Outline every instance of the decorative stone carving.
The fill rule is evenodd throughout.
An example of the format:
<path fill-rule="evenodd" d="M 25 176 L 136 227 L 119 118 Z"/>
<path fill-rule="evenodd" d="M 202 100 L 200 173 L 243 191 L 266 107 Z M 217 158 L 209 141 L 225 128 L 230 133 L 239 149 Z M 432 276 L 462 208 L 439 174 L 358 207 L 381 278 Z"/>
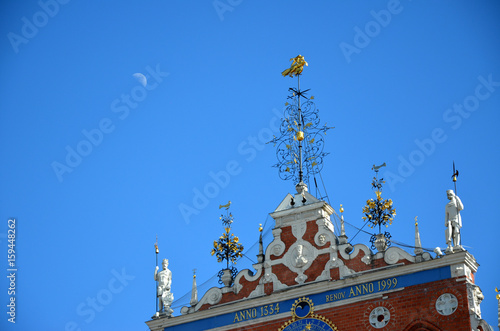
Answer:
<path fill-rule="evenodd" d="M 222 297 L 222 292 L 220 288 L 214 287 L 210 289 L 209 289 L 198 303 L 195 308 L 195 310 L 199 310 L 198 309 L 205 304 L 215 305 L 215 304 L 219 303 Z"/>
<path fill-rule="evenodd" d="M 157 295 L 159 299 L 159 309 L 160 315 L 165 315 L 169 318 L 173 312 L 173 311 L 170 307 L 174 299 L 173 294 L 170 292 L 172 279 L 172 274 L 168 267 L 169 262 L 165 258 L 162 263 L 163 271 L 158 272 L 159 268 L 160 267 L 156 266 L 154 274 L 154 280 L 158 282 L 157 289 Z"/>
<path fill-rule="evenodd" d="M 338 259 L 334 257 L 334 258 L 330 260 L 327 262 L 323 271 L 315 280 L 316 281 L 329 280 L 333 279 L 331 277 L 330 270 L 339 266 Z"/>
<path fill-rule="evenodd" d="M 213 289 L 208 291 L 207 294 L 207 303 L 214 305 L 218 303 L 221 299 L 222 297 L 222 293 L 219 288 L 213 288 Z"/>
<path fill-rule="evenodd" d="M 326 238 L 327 239 L 325 234 L 321 234 L 318 236 L 317 243 L 320 247 L 321 246 L 325 245 L 326 242 Z"/>
<path fill-rule="evenodd" d="M 220 279 L 226 287 L 229 287 L 231 285 L 233 281 L 232 270 L 228 269 L 223 269 L 223 273 Z"/>
<path fill-rule="evenodd" d="M 284 289 L 288 287 L 287 285 L 280 282 L 277 276 L 273 273 L 266 273 L 261 279 L 260 284 L 271 283 L 272 281 L 274 291 L 280 290 Z"/>
<path fill-rule="evenodd" d="M 245 269 L 239 272 L 235 279 L 235 283 L 239 283 L 240 279 L 244 277 L 248 282 L 252 282 L 258 279 L 262 273 L 263 269 L 261 264 L 255 264 L 253 265 L 257 272 L 253 273 L 248 269 Z"/>
<path fill-rule="evenodd" d="M 270 253 L 271 254 L 275 256 L 280 256 L 284 251 L 286 247 L 282 240 L 281 241 L 280 235 L 282 231 L 281 229 L 273 229 L 272 233 L 273 233 L 274 238 L 273 242 L 269 245 L 266 251 L 266 256 L 265 261 L 269 261 L 270 257 Z"/>
<path fill-rule="evenodd" d="M 436 258 L 439 258 L 443 256 L 444 254 L 442 252 L 440 247 L 436 247 L 434 250 L 434 253 L 436 253 Z"/>
<path fill-rule="evenodd" d="M 468 297 L 470 310 L 475 314 L 477 318 L 481 319 L 481 310 L 480 305 L 482 301 L 484 298 L 484 296 L 478 285 L 472 284 L 467 284 L 468 292 Z"/>
<path fill-rule="evenodd" d="M 405 251 L 398 247 L 391 247 L 385 252 L 384 257 L 384 261 L 388 264 L 393 265 L 391 264 L 396 264 L 399 260 L 404 259 L 405 259 L 411 262 L 415 262 L 415 257 L 414 257 Z"/>
<path fill-rule="evenodd" d="M 261 296 L 265 294 L 264 287 L 264 285 L 262 284 L 260 284 L 250 293 L 249 298 L 257 297 Z"/>
<path fill-rule="evenodd" d="M 459 197 L 454 194 L 453 190 L 447 190 L 447 196 L 450 201 L 445 208 L 445 223 L 446 231 L 445 231 L 447 247 L 446 252 L 448 253 L 452 253 L 455 251 L 462 251 L 463 249 L 461 245 L 460 238 L 460 230 L 462 226 L 462 222 L 460 212 L 464 207 Z"/>
<path fill-rule="evenodd" d="M 376 237 L 373 244 L 377 250 L 378 252 L 382 252 L 386 250 L 387 246 L 387 241 L 385 235 L 381 233 L 375 235 Z"/>
<path fill-rule="evenodd" d="M 458 306 L 458 301 L 454 294 L 449 293 L 445 293 L 440 296 L 436 301 L 435 307 L 439 314 L 446 316 L 453 314 L 456 310 Z"/>
<path fill-rule="evenodd" d="M 339 246 L 338 252 L 340 253 L 341 257 L 347 260 L 349 260 L 355 258 L 359 253 L 360 252 L 364 252 L 366 257 L 366 255 L 371 255 L 371 250 L 365 245 L 361 244 L 357 244 L 352 247 L 352 252 L 351 250 L 350 254 L 346 252 L 344 248 L 348 245 L 345 245 Z"/>
<path fill-rule="evenodd" d="M 307 276 L 306 275 L 302 273 L 303 274 L 298 275 L 295 279 L 295 281 L 299 284 L 303 284 L 307 278 Z"/>
<path fill-rule="evenodd" d="M 464 276 L 470 279 L 471 279 L 472 276 L 470 275 L 472 274 L 470 268 L 465 264 L 457 264 L 451 266 L 451 273 L 453 277 L 462 277 Z"/>
<path fill-rule="evenodd" d="M 475 286 L 475 288 L 473 292 L 474 293 L 474 297 L 475 311 L 476 315 L 478 315 L 481 319 L 481 314 L 480 305 L 482 301 L 483 299 L 484 301 L 484 296 L 482 292 L 479 287 L 480 286 Z"/>
<path fill-rule="evenodd" d="M 321 218 L 316 221 L 316 223 L 318 226 L 318 232 L 328 232 L 333 233 L 334 231 L 334 227 L 329 217 L 325 217 L 327 218 Z"/>
<path fill-rule="evenodd" d="M 308 269 L 319 252 L 308 242 L 303 240 L 299 240 L 290 247 L 284 257 L 284 261 L 281 262 L 291 270 L 299 275 L 295 279 L 297 283 L 301 284 L 304 283 L 307 277 L 304 275 L 304 271 Z M 277 264 L 280 261 L 276 261 Z"/>
<path fill-rule="evenodd" d="M 293 260 L 293 265 L 297 268 L 301 268 L 307 264 L 308 262 L 307 257 L 306 259 L 307 253 L 308 252 L 304 253 L 304 246 L 302 245 L 297 245 L 296 250 L 296 257 L 294 261 Z"/>
<path fill-rule="evenodd" d="M 339 268 L 339 275 L 341 279 L 352 275 L 356 272 L 350 269 L 345 265 L 342 264 Z"/>
<path fill-rule="evenodd" d="M 370 264 L 372 259 L 371 260 L 371 255 L 365 255 L 362 259 L 361 257 L 361 261 L 367 265 L 369 265 Z"/>
<path fill-rule="evenodd" d="M 300 222 L 302 223 L 294 224 L 292 226 L 292 231 L 293 235 L 297 238 L 297 240 L 303 239 L 302 238 L 306 231 L 307 227 L 307 223 L 305 222 Z"/>
<path fill-rule="evenodd" d="M 389 323 L 390 319 L 390 313 L 388 309 L 385 307 L 381 306 L 372 310 L 372 311 L 369 316 L 369 321 L 372 327 L 379 329 L 384 327 Z"/>

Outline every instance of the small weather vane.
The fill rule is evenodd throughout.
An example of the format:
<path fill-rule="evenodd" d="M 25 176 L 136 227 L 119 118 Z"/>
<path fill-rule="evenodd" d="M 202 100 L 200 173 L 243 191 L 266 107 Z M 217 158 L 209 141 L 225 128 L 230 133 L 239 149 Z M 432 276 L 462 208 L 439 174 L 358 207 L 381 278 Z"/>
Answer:
<path fill-rule="evenodd" d="M 304 66 L 309 66 L 301 54 L 296 57 L 289 60 L 294 62 L 292 62 L 291 66 L 282 72 L 283 77 L 297 77 L 297 88 L 288 88 L 291 95 L 287 97 L 291 101 L 285 103 L 284 117 L 281 122 L 279 137 L 274 137 L 270 142 L 277 146 L 276 155 L 279 162 L 273 166 L 278 168 L 280 178 L 287 180 L 292 179 L 297 184 L 309 184 L 309 176 L 315 177 L 322 170 L 323 164 L 323 159 L 328 153 L 323 153 L 324 143 L 323 135 L 332 127 L 320 126 L 320 121 L 318 110 L 312 101 L 314 97 L 307 97 L 306 95 L 309 90 L 300 90 L 300 79 Z"/>
<path fill-rule="evenodd" d="M 233 222 L 233 216 L 229 211 L 230 201 L 228 204 L 223 206 L 221 205 L 219 209 L 224 208 L 226 209 L 226 215 L 221 215 L 220 219 L 224 227 L 224 232 L 218 239 L 213 241 L 213 247 L 211 251 L 211 256 L 216 255 L 218 263 L 226 260 L 226 268 L 221 270 L 218 274 L 220 284 L 224 284 L 229 287 L 232 284 L 237 273 L 237 269 L 233 266 L 229 266 L 230 263 L 235 264 L 239 258 L 243 256 L 242 252 L 244 248 L 240 242 L 238 237 L 231 233 L 231 226 Z M 226 283 L 224 280 L 224 274 L 230 275 Z"/>
<path fill-rule="evenodd" d="M 457 178 L 459 174 L 458 170 L 455 169 L 455 164 L 453 160 L 453 172 L 452 176 L 451 176 L 454 183 L 455 193 L 456 195 L 457 193 L 456 185 L 457 179 Z"/>
<path fill-rule="evenodd" d="M 372 188 L 376 195 L 376 199 L 368 199 L 362 211 L 364 215 L 362 218 L 367 223 L 370 228 L 374 228 L 378 226 L 379 234 L 372 234 L 370 241 L 372 245 L 372 248 L 376 248 L 380 251 L 385 250 L 386 247 L 390 246 L 391 242 L 386 240 L 391 238 L 390 232 L 384 232 L 382 235 L 382 226 L 388 227 L 393 221 L 396 215 L 396 210 L 393 205 L 393 201 L 390 199 L 382 199 L 382 187 L 385 182 L 382 178 L 378 179 L 378 173 L 380 168 L 386 166 L 385 161 L 382 165 L 378 166 L 373 165 L 372 169 L 375 173 L 372 182 Z M 415 223 L 417 223 L 417 218 L 415 218 Z"/>

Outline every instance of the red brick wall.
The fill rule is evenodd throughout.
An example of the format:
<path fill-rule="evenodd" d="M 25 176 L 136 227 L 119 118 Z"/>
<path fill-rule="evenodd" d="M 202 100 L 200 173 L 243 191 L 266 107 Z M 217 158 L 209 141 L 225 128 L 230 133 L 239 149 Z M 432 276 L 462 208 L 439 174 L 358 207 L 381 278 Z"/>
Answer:
<path fill-rule="evenodd" d="M 391 331 L 419 331 L 424 330 L 441 331 L 470 331 L 470 325 L 466 287 L 465 282 L 457 282 L 455 278 L 408 287 L 403 290 L 386 294 L 387 299 L 379 299 L 356 302 L 352 304 L 324 309 L 320 311 L 314 311 L 314 313 L 325 317 L 335 324 L 339 331 L 354 331 L 363 330 L 376 331 L 380 330 Z M 458 298 L 458 308 L 454 313 L 448 316 L 443 316 L 438 313 L 435 307 L 435 303 L 439 296 L 445 293 L 452 293 Z M 373 309 L 380 306 L 384 306 L 389 310 L 391 315 L 389 324 L 382 329 L 374 329 L 369 322 L 369 315 Z M 291 318 L 291 312 L 289 317 L 275 321 L 237 328 L 236 324 L 234 330 L 243 330 L 260 331 L 277 330 Z"/>

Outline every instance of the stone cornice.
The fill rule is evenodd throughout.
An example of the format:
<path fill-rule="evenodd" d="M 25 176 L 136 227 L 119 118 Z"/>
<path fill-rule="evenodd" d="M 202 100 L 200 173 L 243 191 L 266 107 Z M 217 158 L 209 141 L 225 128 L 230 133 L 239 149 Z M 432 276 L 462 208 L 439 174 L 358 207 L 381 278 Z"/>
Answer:
<path fill-rule="evenodd" d="M 318 209 L 325 211 L 328 215 L 329 217 L 333 212 L 333 208 L 323 201 L 313 203 L 284 210 L 271 213 L 270 214 L 271 217 L 276 220 L 277 219 L 282 218 L 300 213 L 303 213 L 311 211 Z"/>

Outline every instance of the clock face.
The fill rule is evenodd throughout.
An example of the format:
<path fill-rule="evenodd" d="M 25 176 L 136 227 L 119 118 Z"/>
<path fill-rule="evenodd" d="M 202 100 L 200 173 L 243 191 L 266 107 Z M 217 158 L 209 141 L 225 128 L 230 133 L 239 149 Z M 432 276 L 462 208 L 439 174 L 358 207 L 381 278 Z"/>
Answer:
<path fill-rule="evenodd" d="M 324 321 L 314 318 L 310 317 L 308 318 L 301 319 L 293 322 L 283 329 L 283 331 L 331 331 L 335 330 Z"/>

